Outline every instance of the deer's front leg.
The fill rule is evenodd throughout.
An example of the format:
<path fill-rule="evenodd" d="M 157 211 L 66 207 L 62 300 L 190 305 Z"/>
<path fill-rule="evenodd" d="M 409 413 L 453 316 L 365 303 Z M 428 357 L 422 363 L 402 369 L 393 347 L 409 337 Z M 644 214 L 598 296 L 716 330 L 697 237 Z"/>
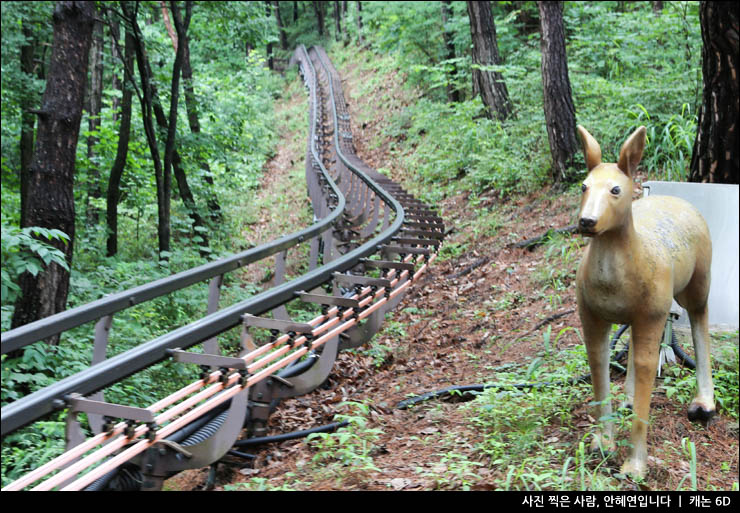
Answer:
<path fill-rule="evenodd" d="M 584 336 L 592 380 L 592 384 L 596 406 L 596 417 L 603 423 L 603 427 L 599 429 L 591 444 L 591 451 L 613 452 L 615 448 L 613 433 L 612 409 L 610 394 L 610 379 L 609 368 L 610 352 L 608 335 L 611 327 L 611 323 L 606 322 L 590 313 L 587 308 L 579 306 L 579 312 L 584 332 Z"/>
<path fill-rule="evenodd" d="M 630 440 L 632 445 L 628 458 L 623 465 L 621 471 L 634 477 L 643 477 L 647 469 L 647 435 L 651 397 L 658 365 L 660 345 L 667 315 L 656 318 L 638 320 L 633 323 L 631 347 L 634 378 L 634 392 L 633 407 L 634 415 Z"/>

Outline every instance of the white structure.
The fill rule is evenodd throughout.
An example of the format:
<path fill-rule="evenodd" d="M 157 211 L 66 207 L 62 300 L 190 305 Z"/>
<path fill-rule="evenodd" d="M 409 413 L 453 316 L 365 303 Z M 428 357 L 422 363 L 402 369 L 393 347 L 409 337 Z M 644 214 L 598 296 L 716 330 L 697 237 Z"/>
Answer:
<path fill-rule="evenodd" d="M 739 185 L 733 185 L 675 182 L 650 181 L 642 184 L 644 196 L 653 195 L 667 195 L 679 197 L 689 202 L 697 208 L 707 221 L 711 236 L 713 249 L 709 303 L 709 322 L 710 328 L 722 330 L 738 329 L 740 322 L 739 299 L 740 293 L 739 256 Z M 680 312 L 681 316 L 676 323 L 680 326 L 689 324 L 687 312 L 674 301 L 671 311 Z"/>

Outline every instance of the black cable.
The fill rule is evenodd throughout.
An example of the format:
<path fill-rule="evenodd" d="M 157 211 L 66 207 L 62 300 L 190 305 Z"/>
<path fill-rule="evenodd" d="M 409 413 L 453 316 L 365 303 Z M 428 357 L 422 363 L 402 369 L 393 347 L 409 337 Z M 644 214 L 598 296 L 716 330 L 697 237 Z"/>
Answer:
<path fill-rule="evenodd" d="M 302 438 L 314 433 L 326 432 L 330 432 L 350 424 L 346 421 L 342 422 L 336 422 L 321 426 L 305 430 L 264 437 L 252 438 L 237 441 L 232 445 L 235 447 L 245 447 L 259 445 L 267 443 L 279 442 L 293 439 Z"/>
<path fill-rule="evenodd" d="M 238 451 L 234 450 L 229 450 L 226 454 L 230 455 L 244 459 L 255 459 L 256 455 L 251 454 Z"/>
<path fill-rule="evenodd" d="M 581 382 L 589 382 L 591 375 L 587 374 L 575 379 L 557 382 L 543 382 L 531 384 L 513 384 L 509 385 L 483 384 L 454 386 L 405 399 L 397 404 L 397 409 L 405 409 L 418 403 L 448 395 L 458 394 L 462 396 L 467 396 L 472 399 L 478 393 L 490 388 L 503 389 L 513 388 L 520 389 L 526 389 L 571 385 Z M 675 334 L 672 330 L 671 337 L 671 346 L 674 351 L 687 367 L 695 369 L 695 363 L 692 358 L 687 355 L 678 344 Z M 623 373 L 626 369 L 617 363 L 628 352 L 629 344 L 626 344 L 625 348 L 615 355 L 614 360 L 609 365 Z M 621 325 L 612 338 L 609 348 L 614 349 L 618 340 L 630 325 Z"/>
<path fill-rule="evenodd" d="M 396 409 L 405 409 L 418 403 L 448 395 L 453 395 L 458 394 L 462 396 L 468 395 L 471 400 L 478 393 L 488 389 L 513 389 L 526 390 L 530 389 L 557 386 L 573 385 L 581 382 L 586 383 L 590 381 L 590 373 L 579 377 L 564 381 L 556 382 L 543 382 L 527 384 L 483 384 L 454 386 L 405 399 L 396 405 Z M 616 368 L 623 370 L 620 365 Z"/>

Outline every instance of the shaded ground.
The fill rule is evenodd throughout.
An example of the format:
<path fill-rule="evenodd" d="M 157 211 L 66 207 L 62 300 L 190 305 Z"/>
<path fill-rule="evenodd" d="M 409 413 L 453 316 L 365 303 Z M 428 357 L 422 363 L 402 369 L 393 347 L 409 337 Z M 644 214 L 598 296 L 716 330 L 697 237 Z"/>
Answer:
<path fill-rule="evenodd" d="M 513 248 L 513 243 L 571 224 L 577 207 L 578 197 L 546 190 L 500 203 L 494 196 L 479 198 L 476 208 L 471 208 L 466 192 L 446 199 L 438 207 L 447 224 L 453 228 L 441 256 L 387 320 L 384 331 L 376 339 L 374 352 L 343 352 L 325 386 L 312 394 L 284 402 L 270 419 L 271 435 L 331 423 L 340 403 L 347 401 L 369 402 L 368 427 L 382 430 L 371 458 L 377 469 L 343 475 L 312 473 L 311 459 L 317 454 L 302 439 L 261 447 L 252 463 L 227 457 L 219 467 L 215 490 L 258 477 L 276 489 L 282 485 L 300 489 L 426 490 L 461 487 L 461 481 L 438 478 L 451 475 L 441 455 L 442 442 L 454 433 L 466 442 L 455 448 L 458 455 L 475 460 L 474 442 L 480 438 L 466 413 L 455 403 L 434 401 L 410 410 L 398 410 L 394 406 L 410 394 L 420 394 L 454 385 L 490 382 L 493 368 L 512 363 L 526 363 L 542 351 L 543 335 L 549 325 L 554 335 L 571 326 L 579 329 L 573 286 L 574 273 L 583 243 L 579 235 L 562 238 L 556 254 L 544 247 L 531 250 Z M 676 489 L 690 470 L 688 461 L 680 452 L 682 438 L 690 438 L 697 446 L 698 489 L 731 489 L 738 476 L 737 423 L 722 416 L 705 429 L 691 424 L 686 418 L 686 407 L 656 391 L 653 397 L 649 444 L 651 448 L 650 474 L 643 489 Z M 357 95 L 358 85 L 369 79 L 354 64 L 340 70 L 349 102 L 358 155 L 375 168 L 385 168 L 399 183 L 415 182 L 388 157 L 389 141 L 379 136 L 399 103 L 383 101 L 389 91 L 401 91 L 399 77 L 390 76 L 372 95 Z M 593 423 L 585 403 L 572 412 L 572 432 L 554 431 L 549 441 L 574 450 Z M 167 482 L 167 489 L 198 490 L 206 481 L 207 469 L 184 472 Z M 300 161 L 302 153 L 299 148 L 295 157 L 280 152 L 271 166 L 268 181 L 274 185 L 286 166 L 275 162 Z M 472 489 L 490 489 L 486 479 L 498 471 L 486 465 L 476 468 Z M 575 330 L 565 330 L 556 342 L 556 350 L 581 344 Z M 297 91 L 281 108 L 306 100 Z M 608 463 L 617 469 L 624 457 L 624 450 Z M 622 489 L 634 489 L 635 484 L 625 481 Z"/>

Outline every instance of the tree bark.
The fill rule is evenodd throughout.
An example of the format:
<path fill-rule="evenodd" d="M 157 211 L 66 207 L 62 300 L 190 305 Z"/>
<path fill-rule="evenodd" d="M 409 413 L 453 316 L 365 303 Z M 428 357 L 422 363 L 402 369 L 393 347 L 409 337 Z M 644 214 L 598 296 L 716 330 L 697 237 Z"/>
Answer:
<path fill-rule="evenodd" d="M 447 52 L 446 59 L 453 62 L 451 64 L 452 67 L 447 79 L 447 94 L 449 102 L 461 102 L 460 92 L 454 81 L 457 75 L 457 67 L 453 60 L 456 58 L 452 32 L 448 30 L 447 25 L 451 15 L 451 0 L 445 0 L 441 2 L 441 10 L 443 26 L 443 38 L 445 47 Z"/>
<path fill-rule="evenodd" d="M 107 205 L 106 216 L 108 231 L 106 247 L 108 257 L 114 256 L 118 250 L 118 223 L 117 208 L 120 198 L 120 184 L 126 162 L 130 135 L 133 91 L 131 81 L 123 79 L 123 93 L 121 103 L 121 119 L 119 129 L 119 135 L 116 156 L 110 172 L 107 193 Z M 129 71 L 133 71 L 134 49 L 134 41 L 130 30 L 126 29 L 125 35 L 123 64 Z"/>
<path fill-rule="evenodd" d="M 364 40 L 362 32 L 363 28 L 362 19 L 362 2 L 358 0 L 356 3 L 357 9 L 357 14 L 358 36 L 358 42 L 359 46 L 364 46 Z"/>
<path fill-rule="evenodd" d="M 170 212 L 171 178 L 164 175 L 162 162 L 157 142 L 153 121 L 153 86 L 147 57 L 143 44 L 143 37 L 137 21 L 138 4 L 132 7 L 123 1 L 121 7 L 131 26 L 137 63 L 141 84 L 141 95 L 139 99 L 141 104 L 142 120 L 148 145 L 151 153 L 154 168 L 157 194 L 158 216 L 158 250 L 160 254 L 170 251 Z"/>
<path fill-rule="evenodd" d="M 120 55 L 118 48 L 120 33 L 119 23 L 117 19 L 109 19 L 109 23 L 111 38 L 111 53 L 114 63 L 118 58 L 118 61 L 123 62 L 124 56 Z M 112 97 L 111 114 L 111 118 L 114 123 L 118 121 L 118 112 L 121 107 L 121 100 L 116 96 Z M 120 78 L 114 66 L 111 75 L 112 89 L 123 92 L 123 86 Z"/>
<path fill-rule="evenodd" d="M 312 3 L 317 20 L 317 24 L 318 28 L 319 36 L 324 36 L 325 27 L 323 3 L 324 2 L 314 1 Z"/>
<path fill-rule="evenodd" d="M 19 143 L 20 163 L 19 177 L 21 193 L 21 221 L 25 218 L 27 209 L 27 201 L 29 177 L 29 169 L 33 155 L 35 116 L 32 111 L 33 103 L 30 90 L 22 97 L 21 114 L 21 134 Z M 31 29 L 27 24 L 23 24 L 22 31 L 26 41 L 20 49 L 21 71 L 30 77 L 33 73 L 34 67 L 34 47 L 36 42 Z"/>
<path fill-rule="evenodd" d="M 575 112 L 568 72 L 562 2 L 538 1 L 540 17 L 541 37 L 541 70 L 542 74 L 545 118 L 552 159 L 552 175 L 555 183 L 569 182 L 568 170 L 575 167 L 574 158 L 578 151 Z"/>
<path fill-rule="evenodd" d="M 170 38 L 172 42 L 175 53 L 178 49 L 178 37 L 176 32 L 171 23 L 167 6 L 165 2 L 162 0 L 159 2 L 164 24 Z"/>
<path fill-rule="evenodd" d="M 740 87 L 738 83 L 738 61 L 740 54 L 738 40 L 740 13 L 740 6 L 733 2 L 700 2 L 700 20 L 703 44 L 702 51 L 703 97 L 701 109 L 699 113 L 697 134 L 692 153 L 689 181 L 707 183 L 725 183 L 738 184 L 740 177 L 740 139 L 738 135 L 738 114 L 740 110 Z"/>
<path fill-rule="evenodd" d="M 274 65 L 273 46 L 272 42 L 268 42 L 266 46 L 268 69 L 274 70 Z M 265 1 L 266 11 L 267 16 L 269 17 L 271 13 L 271 4 L 269 1 Z"/>
<path fill-rule="evenodd" d="M 94 24 L 90 55 L 90 83 L 88 117 L 88 130 L 93 133 L 87 137 L 87 154 L 89 162 L 86 207 L 86 216 L 89 224 L 96 225 L 99 220 L 98 210 L 90 200 L 100 198 L 102 194 L 100 182 L 101 178 L 100 171 L 95 161 L 96 154 L 95 147 L 99 140 L 98 136 L 93 134 L 99 130 L 103 88 L 103 23 L 97 20 Z"/>
<path fill-rule="evenodd" d="M 278 1 L 274 1 L 274 10 L 275 16 L 280 38 L 281 48 L 287 51 L 288 49 L 287 35 L 284 28 L 282 20 Z"/>
<path fill-rule="evenodd" d="M 335 41 L 340 41 L 341 34 L 340 7 L 339 1 L 334 0 L 334 5 L 335 29 Z"/>
<path fill-rule="evenodd" d="M 496 38 L 495 26 L 489 1 L 468 1 L 467 3 L 473 47 L 472 53 L 473 67 L 472 77 L 473 81 L 473 96 L 480 94 L 484 104 L 488 110 L 487 114 L 502 120 L 506 119 L 512 112 L 512 106 L 508 97 L 508 92 L 501 73 L 494 71 L 489 71 L 479 68 L 502 64 L 498 50 Z"/>
<path fill-rule="evenodd" d="M 181 40 L 183 47 L 183 58 L 181 71 L 188 122 L 191 133 L 197 134 L 201 132 L 201 127 L 199 121 L 198 103 L 195 95 L 193 73 L 190 61 L 189 38 L 186 32 Z M 213 190 L 214 182 L 210 166 L 205 158 L 199 158 L 199 165 L 204 172 L 203 174 L 205 182 L 209 185 L 209 196 L 207 202 L 210 219 L 213 221 L 218 221 L 222 219 L 221 207 Z M 173 40 L 173 47 L 177 53 L 177 35 Z"/>
<path fill-rule="evenodd" d="M 76 151 L 82 112 L 95 8 L 94 2 L 58 2 L 53 13 L 54 37 L 46 87 L 39 112 L 38 135 L 29 171 L 27 210 L 21 226 L 36 226 L 61 230 L 70 237 L 66 245 L 56 240 L 53 244 L 63 251 L 70 267 L 73 253 L 75 226 L 75 214 L 73 189 Z M 16 303 L 12 323 L 14 328 L 65 310 L 69 286 L 69 272 L 53 262 L 35 277 L 25 272 L 20 278 L 21 293 Z M 59 340 L 59 335 L 49 338 L 48 343 L 56 344 Z"/>
<path fill-rule="evenodd" d="M 165 143 L 164 166 L 164 172 L 165 180 L 171 176 L 173 155 L 175 148 L 177 129 L 177 111 L 179 99 L 179 87 L 183 56 L 183 45 L 178 45 L 173 66 L 171 85 L 169 118 L 167 122 L 167 137 Z M 183 39 L 183 32 L 186 30 L 189 23 L 192 6 L 192 2 L 186 2 L 187 9 L 186 19 L 184 25 L 180 17 L 179 10 L 175 1 L 170 2 L 179 42 Z"/>

